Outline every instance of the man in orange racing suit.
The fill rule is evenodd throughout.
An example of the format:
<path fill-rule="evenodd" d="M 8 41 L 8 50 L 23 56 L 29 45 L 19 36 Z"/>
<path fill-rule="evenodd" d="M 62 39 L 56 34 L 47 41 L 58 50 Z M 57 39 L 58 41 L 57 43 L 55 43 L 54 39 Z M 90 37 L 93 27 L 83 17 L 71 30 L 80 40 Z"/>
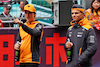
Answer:
<path fill-rule="evenodd" d="M 25 13 L 25 17 L 27 21 L 24 23 L 22 23 L 19 19 L 15 17 L 14 21 L 12 22 L 19 24 L 20 26 L 19 31 L 19 35 L 17 36 L 19 36 L 17 40 L 17 42 L 14 47 L 16 50 L 20 50 L 20 67 L 38 67 L 39 61 L 39 44 L 40 44 L 43 32 L 43 28 L 41 23 L 37 21 L 35 21 L 36 10 L 33 5 L 29 4 L 25 5 L 24 9 Z M 19 48 L 18 45 L 19 47 L 18 41 L 22 43 L 21 44 Z"/>

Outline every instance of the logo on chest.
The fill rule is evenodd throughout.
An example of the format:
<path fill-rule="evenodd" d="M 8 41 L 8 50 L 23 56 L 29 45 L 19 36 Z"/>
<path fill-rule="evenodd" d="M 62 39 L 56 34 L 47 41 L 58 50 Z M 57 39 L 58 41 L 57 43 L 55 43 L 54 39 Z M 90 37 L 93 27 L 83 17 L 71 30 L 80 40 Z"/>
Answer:
<path fill-rule="evenodd" d="M 69 32 L 69 37 L 73 37 L 71 36 L 73 35 L 77 35 L 75 36 L 79 38 L 83 36 L 83 32 L 77 32 L 77 34 L 74 33 L 74 31 L 72 35 L 72 32 Z"/>
<path fill-rule="evenodd" d="M 84 32 L 77 32 L 77 37 L 80 38 L 82 37 L 83 33 Z"/>
<path fill-rule="evenodd" d="M 69 37 L 73 36 L 72 35 L 72 32 L 69 32 Z"/>

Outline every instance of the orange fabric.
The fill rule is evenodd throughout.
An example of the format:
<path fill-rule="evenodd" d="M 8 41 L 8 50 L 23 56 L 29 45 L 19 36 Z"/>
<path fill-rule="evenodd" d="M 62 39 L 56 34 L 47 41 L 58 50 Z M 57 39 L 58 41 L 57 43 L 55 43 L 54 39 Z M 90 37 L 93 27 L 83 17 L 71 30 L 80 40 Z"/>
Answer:
<path fill-rule="evenodd" d="M 76 10 L 80 11 L 84 13 L 85 9 L 79 8 L 73 8 L 70 10 Z"/>
<path fill-rule="evenodd" d="M 30 11 L 31 12 L 35 12 L 36 14 L 36 10 L 35 7 L 31 4 L 27 4 L 26 6 L 25 4 L 24 10 Z"/>
<path fill-rule="evenodd" d="M 38 62 L 32 61 L 32 57 L 31 46 L 31 35 L 24 31 L 20 25 L 20 30 L 19 28 L 20 34 L 22 41 L 20 48 L 20 63 L 27 63 L 25 62 L 29 63 L 27 62 L 36 63 L 40 63 Z M 32 29 L 36 27 L 34 26 L 38 25 L 36 24 L 40 22 L 36 21 L 34 22 L 30 23 L 32 24 L 26 23 L 25 23 L 28 27 L 32 28 Z"/>
<path fill-rule="evenodd" d="M 83 26 L 88 29 L 91 28 L 92 28 L 90 22 L 87 18 L 85 18 L 81 20 L 77 23 L 80 24 L 82 26 Z M 76 23 L 72 20 L 70 23 L 72 26 Z"/>
<path fill-rule="evenodd" d="M 86 12 L 85 17 L 86 15 L 86 17 L 90 22 L 94 22 L 96 24 L 100 23 L 100 11 L 98 11 L 98 15 L 95 11 L 94 9 L 92 14 L 92 12 L 91 9 L 87 9 Z"/>
<path fill-rule="evenodd" d="M 79 57 L 81 54 L 82 48 L 80 48 L 79 51 Z"/>

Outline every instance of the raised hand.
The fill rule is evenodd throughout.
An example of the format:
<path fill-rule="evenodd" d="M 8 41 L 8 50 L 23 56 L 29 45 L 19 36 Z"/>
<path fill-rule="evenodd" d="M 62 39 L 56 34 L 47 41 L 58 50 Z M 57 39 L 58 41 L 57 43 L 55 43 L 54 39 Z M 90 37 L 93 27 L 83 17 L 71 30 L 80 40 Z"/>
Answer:
<path fill-rule="evenodd" d="M 17 18 L 14 16 L 15 19 L 14 19 L 13 23 L 17 24 L 21 24 L 21 21 Z"/>

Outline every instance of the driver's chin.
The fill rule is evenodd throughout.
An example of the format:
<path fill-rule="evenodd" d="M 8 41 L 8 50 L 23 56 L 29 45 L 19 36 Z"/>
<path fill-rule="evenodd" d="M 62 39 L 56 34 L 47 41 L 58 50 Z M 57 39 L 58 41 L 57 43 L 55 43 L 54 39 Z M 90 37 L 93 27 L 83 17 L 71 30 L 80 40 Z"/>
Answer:
<path fill-rule="evenodd" d="M 25 19 L 29 22 L 31 21 L 29 19 Z"/>

